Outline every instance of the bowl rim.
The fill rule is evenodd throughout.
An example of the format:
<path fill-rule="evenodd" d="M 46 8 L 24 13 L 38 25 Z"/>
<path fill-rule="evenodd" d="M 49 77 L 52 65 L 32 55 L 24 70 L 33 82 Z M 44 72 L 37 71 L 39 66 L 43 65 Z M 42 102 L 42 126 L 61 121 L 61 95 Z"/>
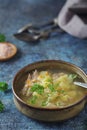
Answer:
<path fill-rule="evenodd" d="M 42 110 L 47 110 L 52 111 L 56 110 L 54 111 L 59 111 L 72 108 L 73 107 L 80 104 L 82 102 L 87 98 L 87 95 L 86 95 L 80 99 L 80 100 L 73 104 L 62 108 L 47 108 L 45 107 L 46 108 L 42 107 L 36 107 L 28 104 L 21 99 L 16 93 L 14 89 L 14 84 L 18 74 L 22 71 L 26 69 L 28 67 L 32 67 L 30 66 L 36 65 L 42 63 L 44 63 L 51 62 L 49 63 L 53 62 L 57 63 L 61 63 L 72 66 L 73 67 L 77 69 L 81 72 L 82 72 L 85 77 L 87 78 L 87 76 L 85 72 L 79 67 L 76 65 L 69 62 L 68 62 L 61 60 L 43 60 L 35 62 L 34 62 L 27 65 L 20 69 L 15 75 L 13 80 L 12 89 L 14 95 L 17 99 L 19 101 L 23 104 L 27 106 L 28 107 L 29 107 L 33 109 Z"/>

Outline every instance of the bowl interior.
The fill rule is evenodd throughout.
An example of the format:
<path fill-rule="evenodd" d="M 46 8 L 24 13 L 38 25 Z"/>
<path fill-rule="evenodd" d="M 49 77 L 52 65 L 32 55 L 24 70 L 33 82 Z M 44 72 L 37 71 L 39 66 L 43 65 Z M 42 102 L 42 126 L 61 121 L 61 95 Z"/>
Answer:
<path fill-rule="evenodd" d="M 49 70 L 53 72 L 60 72 L 73 73 L 78 74 L 80 77 L 80 79 L 77 79 L 83 82 L 87 83 L 87 77 L 85 73 L 78 67 L 69 63 L 61 61 L 49 60 L 51 61 L 43 61 L 31 64 L 25 67 L 18 72 L 15 77 L 13 83 L 13 90 L 15 94 L 19 97 L 20 97 L 20 91 L 23 87 L 27 78 L 28 74 L 31 73 L 36 69 L 39 71 L 45 70 Z"/>

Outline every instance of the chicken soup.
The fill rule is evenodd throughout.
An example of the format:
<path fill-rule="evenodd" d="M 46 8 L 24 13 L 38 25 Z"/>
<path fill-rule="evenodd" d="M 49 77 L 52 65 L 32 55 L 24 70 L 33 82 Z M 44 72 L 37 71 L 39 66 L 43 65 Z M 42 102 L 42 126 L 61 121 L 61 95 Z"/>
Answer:
<path fill-rule="evenodd" d="M 55 72 L 55 73 L 48 71 L 39 71 L 35 70 L 32 74 L 30 72 L 29 74 L 26 81 L 24 86 L 22 90 L 21 91 L 20 98 L 28 104 L 32 106 L 44 108 L 62 108 L 67 107 L 78 102 L 79 101 L 87 94 L 87 90 L 78 86 L 74 85 L 73 82 L 75 80 L 78 78 L 78 75 L 74 74 L 69 74 L 64 72 L 58 73 Z"/>

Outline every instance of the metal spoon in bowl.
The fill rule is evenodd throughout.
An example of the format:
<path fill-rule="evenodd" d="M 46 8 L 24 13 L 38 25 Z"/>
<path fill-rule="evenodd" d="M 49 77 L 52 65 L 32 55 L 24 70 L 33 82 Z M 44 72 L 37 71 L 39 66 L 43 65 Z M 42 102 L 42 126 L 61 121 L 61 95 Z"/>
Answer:
<path fill-rule="evenodd" d="M 87 84 L 85 83 L 75 81 L 74 84 L 80 86 L 84 88 L 87 88 Z"/>

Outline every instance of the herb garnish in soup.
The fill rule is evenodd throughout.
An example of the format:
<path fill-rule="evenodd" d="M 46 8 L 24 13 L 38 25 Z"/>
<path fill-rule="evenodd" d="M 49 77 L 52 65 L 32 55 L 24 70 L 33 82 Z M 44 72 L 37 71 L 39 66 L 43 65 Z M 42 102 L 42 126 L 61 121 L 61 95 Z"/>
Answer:
<path fill-rule="evenodd" d="M 34 74 L 29 74 L 24 86 L 21 92 L 21 96 L 22 100 L 23 100 L 28 104 L 32 106 L 38 107 L 51 108 L 61 108 L 69 106 L 77 102 L 83 98 L 86 94 L 87 92 L 85 91 L 86 89 L 80 87 L 73 84 L 73 80 L 77 78 L 78 76 L 75 74 L 68 74 L 64 72 L 65 73 L 55 73 L 48 71 L 39 71 L 39 73 L 36 69 L 33 73 Z"/>

